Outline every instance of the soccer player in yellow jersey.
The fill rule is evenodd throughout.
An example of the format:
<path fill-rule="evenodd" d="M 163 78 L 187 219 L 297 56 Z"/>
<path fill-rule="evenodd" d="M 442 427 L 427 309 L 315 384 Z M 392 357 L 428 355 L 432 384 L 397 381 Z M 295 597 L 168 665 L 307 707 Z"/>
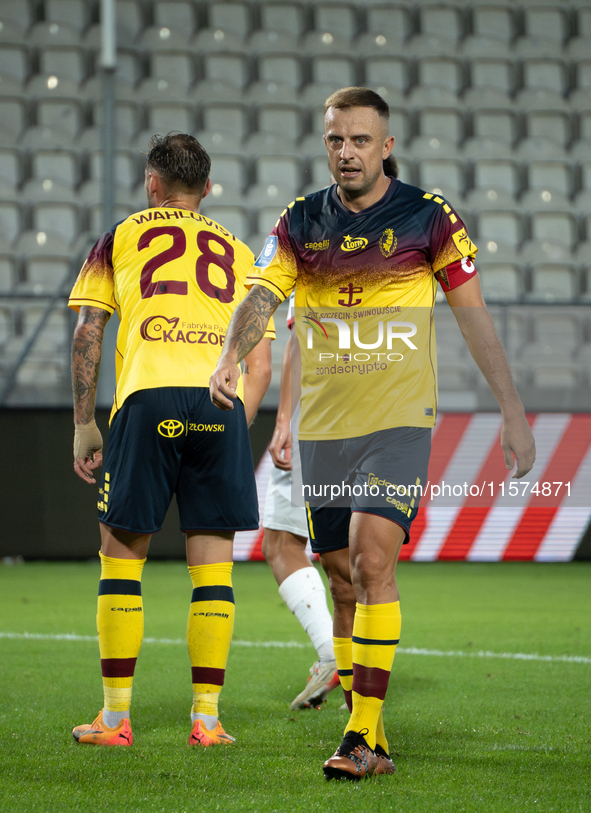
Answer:
<path fill-rule="evenodd" d="M 236 382 L 237 409 L 226 418 L 209 400 L 208 382 L 234 310 L 246 293 L 244 282 L 254 259 L 251 251 L 224 227 L 199 213 L 201 199 L 210 191 L 210 158 L 197 140 L 189 135 L 154 136 L 146 161 L 145 184 L 149 207 L 114 226 L 92 249 L 71 292 L 69 305 L 79 313 L 72 349 L 75 435 L 74 470 L 85 482 L 95 484 L 94 472 L 102 464 L 102 439 L 93 417 L 104 326 L 115 309 L 120 319 L 116 352 L 116 389 L 98 507 L 101 539 L 101 567 L 97 620 L 105 706 L 92 724 L 75 727 L 72 733 L 79 744 L 132 745 L 130 714 L 133 675 L 143 636 L 141 577 L 152 534 L 160 529 L 173 494 L 177 500 L 193 588 L 187 632 L 193 686 L 192 727 L 188 744 L 204 746 L 235 742 L 218 720 L 218 700 L 224 679 L 234 621 L 234 603 L 231 575 L 234 531 L 258 528 L 257 498 L 248 429 L 270 380 L 270 342 L 274 334 L 272 326 L 261 343 L 245 357 L 244 373 Z"/>
<path fill-rule="evenodd" d="M 235 313 L 210 388 L 212 399 L 223 411 L 234 408 L 238 363 L 261 339 L 275 307 L 295 288 L 295 324 L 302 360 L 299 441 L 310 540 L 329 578 L 334 604 L 334 654 L 351 714 L 341 746 L 323 765 L 325 777 L 354 779 L 394 771 L 381 714 L 401 625 L 395 570 L 401 546 L 407 542 L 426 478 L 431 432 L 437 409 L 436 355 L 433 311 L 438 282 L 442 286 L 470 350 L 499 402 L 503 417 L 501 444 L 508 470 L 517 463 L 516 478 L 527 474 L 535 460 L 535 443 L 511 377 L 506 357 L 482 298 L 474 261 L 476 251 L 460 218 L 445 199 L 385 176 L 382 162 L 393 150 L 388 104 L 368 88 L 344 88 L 325 102 L 325 142 L 335 185 L 297 200 L 284 211 L 247 279 L 253 288 Z"/>

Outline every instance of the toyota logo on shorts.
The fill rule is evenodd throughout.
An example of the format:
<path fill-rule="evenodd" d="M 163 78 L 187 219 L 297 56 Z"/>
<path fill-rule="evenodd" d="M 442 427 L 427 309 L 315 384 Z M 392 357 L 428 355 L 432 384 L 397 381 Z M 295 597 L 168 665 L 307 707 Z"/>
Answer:
<path fill-rule="evenodd" d="M 184 430 L 184 424 L 177 420 L 171 419 L 160 422 L 158 426 L 158 431 L 163 437 L 170 438 L 175 438 L 182 434 Z"/>

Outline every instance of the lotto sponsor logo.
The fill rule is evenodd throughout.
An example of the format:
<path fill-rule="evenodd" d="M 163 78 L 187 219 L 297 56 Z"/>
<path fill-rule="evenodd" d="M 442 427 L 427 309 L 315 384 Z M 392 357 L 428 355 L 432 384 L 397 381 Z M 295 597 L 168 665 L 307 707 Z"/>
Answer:
<path fill-rule="evenodd" d="M 225 335 L 217 332 L 218 326 L 207 325 L 204 330 L 192 329 L 199 326 L 195 324 L 183 322 L 178 329 L 179 317 L 168 318 L 161 315 L 156 315 L 144 320 L 140 328 L 140 335 L 145 341 L 152 342 L 195 344 L 223 345 Z"/>
<path fill-rule="evenodd" d="M 344 251 L 352 251 L 364 249 L 368 243 L 368 238 L 359 237 L 353 238 L 349 235 L 345 235 L 341 248 Z"/>

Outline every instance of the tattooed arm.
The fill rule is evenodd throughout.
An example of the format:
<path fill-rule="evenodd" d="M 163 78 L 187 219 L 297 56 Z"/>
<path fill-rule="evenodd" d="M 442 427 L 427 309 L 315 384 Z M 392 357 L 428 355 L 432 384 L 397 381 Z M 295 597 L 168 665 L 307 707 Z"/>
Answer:
<path fill-rule="evenodd" d="M 72 348 L 72 377 L 75 431 L 74 446 L 74 469 L 80 478 L 91 484 L 96 483 L 92 472 L 102 464 L 102 438 L 94 419 L 94 410 L 101 355 L 102 340 L 105 326 L 110 316 L 108 312 L 97 307 L 81 306 L 74 334 Z"/>
<path fill-rule="evenodd" d="M 236 398 L 236 387 L 239 376 L 238 364 L 260 341 L 263 337 L 269 321 L 281 300 L 269 290 L 259 285 L 254 285 L 249 293 L 236 310 L 229 326 L 222 353 L 210 381 L 210 396 L 213 403 L 221 409 L 228 410 L 233 408 L 232 400 Z"/>

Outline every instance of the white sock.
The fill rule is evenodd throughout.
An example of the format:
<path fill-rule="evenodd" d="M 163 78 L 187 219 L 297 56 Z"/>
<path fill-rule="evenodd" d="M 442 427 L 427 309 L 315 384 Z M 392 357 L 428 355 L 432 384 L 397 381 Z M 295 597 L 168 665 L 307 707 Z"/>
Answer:
<path fill-rule="evenodd" d="M 198 719 L 200 719 L 208 730 L 211 731 L 216 727 L 218 720 L 217 716 L 208 715 L 200 713 L 191 712 L 191 722 L 194 723 Z"/>
<path fill-rule="evenodd" d="M 129 708 L 125 711 L 109 711 L 105 709 L 103 711 L 103 723 L 109 728 L 116 728 L 122 720 L 126 718 L 129 719 L 130 715 Z"/>
<path fill-rule="evenodd" d="M 299 569 L 286 578 L 279 587 L 279 594 L 290 610 L 294 614 L 309 637 L 317 652 L 320 661 L 333 660 L 334 656 L 332 637 L 332 619 L 327 604 L 325 589 L 321 576 L 315 568 L 312 566 Z"/>

